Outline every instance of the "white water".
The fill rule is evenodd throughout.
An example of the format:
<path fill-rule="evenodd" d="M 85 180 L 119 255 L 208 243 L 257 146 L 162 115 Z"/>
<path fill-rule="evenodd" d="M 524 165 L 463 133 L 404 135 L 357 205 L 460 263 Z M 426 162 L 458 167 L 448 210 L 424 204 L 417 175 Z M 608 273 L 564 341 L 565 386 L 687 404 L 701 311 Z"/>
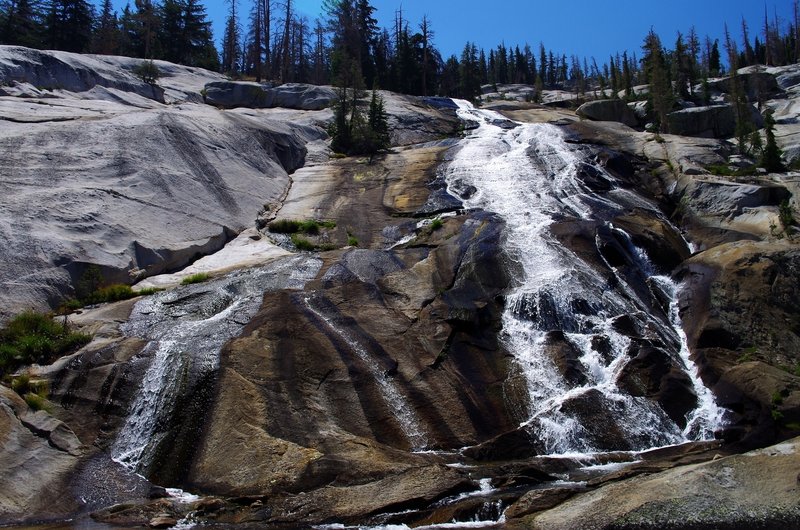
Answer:
<path fill-rule="evenodd" d="M 142 353 L 145 357 L 152 357 L 128 416 L 111 449 L 112 458 L 130 469 L 140 470 L 149 463 L 153 451 L 166 435 L 177 397 L 218 368 L 220 350 L 227 341 L 236 336 L 260 307 L 265 291 L 288 288 L 299 289 L 314 276 L 321 266 L 321 261 L 299 256 L 276 261 L 262 267 L 242 270 L 204 284 L 184 287 L 147 297 L 136 304 L 128 323 L 122 327 L 125 333 L 150 340 Z"/>
<path fill-rule="evenodd" d="M 507 308 L 503 316 L 503 338 L 528 383 L 528 407 L 524 422 L 549 453 L 588 453 L 611 449 L 592 442 L 591 435 L 612 425 L 586 425 L 570 405 L 583 397 L 602 395 L 602 404 L 613 416 L 613 427 L 622 431 L 633 449 L 643 449 L 710 437 L 721 418 L 710 392 L 701 384 L 691 360 L 675 307 L 660 319 L 650 316 L 648 306 L 622 278 L 614 287 L 554 238 L 550 228 L 561 218 L 603 220 L 598 212 L 625 209 L 616 201 L 629 200 L 633 194 L 621 191 L 600 197 L 587 188 L 576 175 L 583 162 L 558 127 L 548 124 L 522 124 L 510 130 L 499 125 L 509 122 L 497 113 L 475 109 L 468 103 L 459 101 L 459 118 L 479 124 L 460 145 L 460 149 L 445 172 L 449 189 L 455 195 L 471 186 L 478 190 L 464 202 L 467 208 L 479 208 L 499 214 L 506 222 L 506 252 L 519 271 L 518 283 L 507 298 Z M 675 355 L 692 379 L 699 403 L 684 431 L 656 404 L 647 398 L 630 396 L 617 386 L 618 377 L 629 359 L 630 338 L 613 328 L 614 319 L 626 315 L 675 346 Z M 580 353 L 579 361 L 587 380 L 584 384 L 569 384 L 543 350 L 551 330 L 563 330 L 566 341 Z M 677 290 L 667 277 L 658 280 L 674 299 Z M 611 356 L 595 345 L 599 337 L 610 345 Z M 647 203 L 637 198 L 637 206 Z"/>
<path fill-rule="evenodd" d="M 342 326 L 337 325 L 315 305 L 312 296 L 305 296 L 304 301 L 309 310 L 318 318 L 334 333 L 343 339 L 348 346 L 361 360 L 368 368 L 371 375 L 375 381 L 388 410 L 394 415 L 401 429 L 410 443 L 413 450 L 423 450 L 428 444 L 425 432 L 411 404 L 407 401 L 390 376 L 384 373 L 379 364 L 372 357 L 366 347 Z"/>

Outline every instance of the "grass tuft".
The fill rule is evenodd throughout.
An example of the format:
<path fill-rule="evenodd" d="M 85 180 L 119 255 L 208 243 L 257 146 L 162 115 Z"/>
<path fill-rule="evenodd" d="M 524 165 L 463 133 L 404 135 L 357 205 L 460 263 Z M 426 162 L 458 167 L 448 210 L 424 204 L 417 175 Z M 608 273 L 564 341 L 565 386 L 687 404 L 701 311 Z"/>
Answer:
<path fill-rule="evenodd" d="M 208 273 L 201 273 L 203 272 L 184 277 L 181 281 L 181 285 L 188 285 L 200 283 L 207 281 L 210 277 Z"/>

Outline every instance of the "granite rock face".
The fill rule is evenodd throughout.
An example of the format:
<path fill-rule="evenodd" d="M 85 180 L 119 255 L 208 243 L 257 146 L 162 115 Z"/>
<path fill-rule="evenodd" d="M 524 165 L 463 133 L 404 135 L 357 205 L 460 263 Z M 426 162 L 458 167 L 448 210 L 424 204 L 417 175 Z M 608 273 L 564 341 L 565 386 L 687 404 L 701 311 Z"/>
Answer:
<path fill-rule="evenodd" d="M 268 85 L 250 82 L 216 81 L 206 85 L 204 95 L 206 103 L 222 108 L 234 108 L 238 107 L 257 108 L 270 108 L 279 107 L 311 111 L 322 110 L 330 106 L 336 98 L 336 93 L 332 88 L 296 83 L 290 83 L 273 87 Z"/>
<path fill-rule="evenodd" d="M 133 59 L 87 56 L 0 46 L 0 78 L 17 86 L 37 84 L 40 89 L 35 97 L 0 96 L 0 114 L 6 121 L 0 133 L 0 149 L 4 154 L 0 168 L 5 184 L 1 202 L 4 213 L 0 228 L 5 243 L 0 253 L 0 316 L 28 308 L 44 309 L 76 294 L 74 289 L 90 265 L 97 265 L 107 283 L 131 283 L 144 277 L 183 266 L 200 256 L 214 251 L 251 224 L 259 211 L 282 196 L 289 184 L 288 174 L 304 164 L 308 142 L 327 137 L 319 128 L 219 111 L 190 101 L 200 99 L 201 79 L 217 78 L 217 74 L 164 64 L 163 90 L 177 101 L 172 105 L 163 105 L 164 97 L 149 99 L 151 87 L 129 74 Z"/>
<path fill-rule="evenodd" d="M 622 123 L 631 127 L 635 127 L 639 125 L 639 120 L 633 109 L 632 111 L 625 101 L 620 99 L 611 99 L 607 100 L 600 100 L 585 103 L 578 108 L 576 112 L 580 117 L 592 120 L 603 121 L 614 121 Z"/>

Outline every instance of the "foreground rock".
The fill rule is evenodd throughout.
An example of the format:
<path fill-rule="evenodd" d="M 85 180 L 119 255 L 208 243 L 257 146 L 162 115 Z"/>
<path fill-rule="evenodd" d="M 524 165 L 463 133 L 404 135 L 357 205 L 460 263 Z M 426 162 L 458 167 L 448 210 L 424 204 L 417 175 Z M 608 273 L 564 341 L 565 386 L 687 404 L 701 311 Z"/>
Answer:
<path fill-rule="evenodd" d="M 578 495 L 549 510 L 507 522 L 506 529 L 534 528 L 538 530 L 579 530 L 663 528 L 671 529 L 686 528 L 701 529 L 724 528 L 770 528 L 793 527 L 800 524 L 800 496 L 798 490 L 797 470 L 800 465 L 800 438 L 751 453 L 722 458 L 710 462 L 688 466 L 607 485 L 594 491 Z M 520 512 L 512 506 L 507 513 L 513 515 Z"/>

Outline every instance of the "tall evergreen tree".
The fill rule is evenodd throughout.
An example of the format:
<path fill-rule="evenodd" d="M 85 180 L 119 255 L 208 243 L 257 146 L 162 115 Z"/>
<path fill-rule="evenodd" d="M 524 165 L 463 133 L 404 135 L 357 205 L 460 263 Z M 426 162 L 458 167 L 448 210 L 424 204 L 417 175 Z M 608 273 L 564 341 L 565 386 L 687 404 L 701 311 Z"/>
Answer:
<path fill-rule="evenodd" d="M 688 50 L 683 39 L 683 35 L 678 32 L 672 59 L 672 76 L 678 96 L 689 100 L 690 92 L 691 65 Z"/>
<path fill-rule="evenodd" d="M 119 40 L 120 38 L 117 17 L 113 9 L 111 0 L 103 0 L 100 14 L 97 20 L 96 27 L 92 39 L 91 51 L 96 54 L 109 55 L 119 53 Z"/>
<path fill-rule="evenodd" d="M 88 50 L 91 43 L 92 29 L 94 18 L 94 11 L 93 6 L 84 0 L 48 0 L 45 9 L 45 20 L 44 29 L 46 46 L 54 49 L 80 53 Z"/>
<path fill-rule="evenodd" d="M 771 111 L 766 111 L 764 118 L 766 137 L 766 144 L 763 149 L 760 165 L 770 172 L 780 172 L 785 171 L 785 167 L 782 161 L 782 154 L 781 150 L 777 144 L 774 132 L 775 121 Z"/>
<path fill-rule="evenodd" d="M 241 31 L 240 29 L 237 10 L 237 0 L 229 0 L 229 7 L 222 44 L 221 71 L 236 75 L 240 70 L 241 51 L 240 44 Z"/>
<path fill-rule="evenodd" d="M 472 100 L 476 99 L 481 95 L 480 76 L 477 46 L 473 43 L 468 42 L 465 46 L 462 52 L 460 64 L 459 78 L 460 82 L 459 87 L 459 96 L 465 99 Z"/>
<path fill-rule="evenodd" d="M 650 86 L 648 96 L 648 100 L 653 110 L 656 124 L 661 132 L 668 132 L 668 115 L 671 111 L 674 103 L 674 97 L 663 50 L 659 37 L 652 28 L 647 36 L 643 47 L 644 55 L 643 60 L 645 73 Z"/>
<path fill-rule="evenodd" d="M 0 15 L 0 44 L 4 44 L 36 47 L 40 47 L 43 32 L 39 2 L 35 0 L 6 0 L 1 4 Z"/>

